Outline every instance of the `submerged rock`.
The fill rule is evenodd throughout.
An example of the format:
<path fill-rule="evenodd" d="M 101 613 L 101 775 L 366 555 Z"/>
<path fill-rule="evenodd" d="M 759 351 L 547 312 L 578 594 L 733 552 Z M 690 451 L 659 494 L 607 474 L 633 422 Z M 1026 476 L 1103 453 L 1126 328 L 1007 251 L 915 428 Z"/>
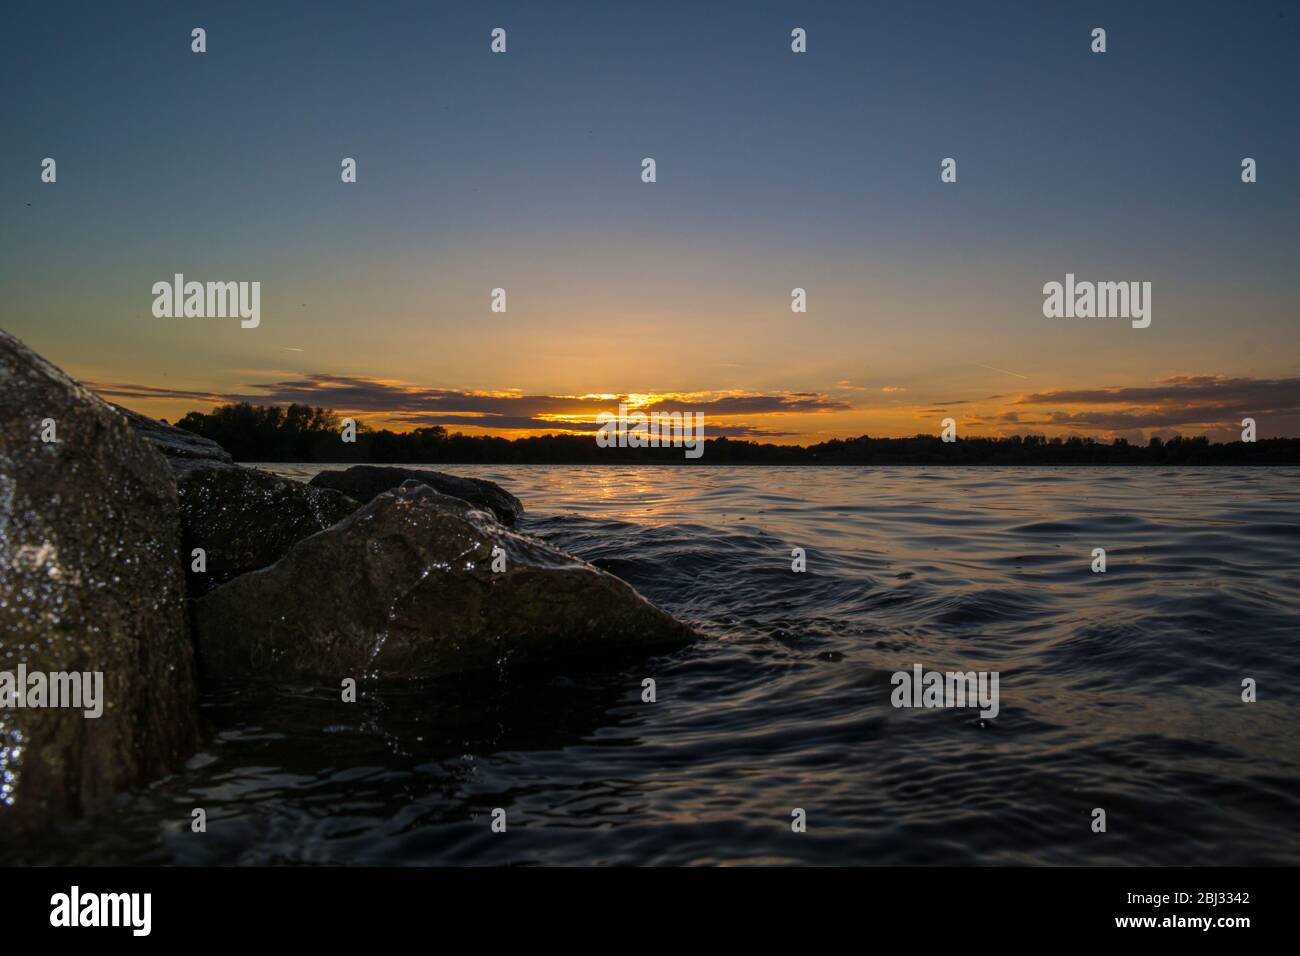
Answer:
<path fill-rule="evenodd" d="M 292 545 L 331 526 L 356 511 L 360 504 L 337 491 L 312 487 L 258 470 L 212 461 L 193 461 L 178 459 L 172 461 L 178 489 L 190 593 L 199 594 L 236 576 L 271 565 L 284 556 Z M 194 548 L 203 549 L 205 568 L 196 572 L 192 555 Z"/>
<path fill-rule="evenodd" d="M 170 460 L 198 460 L 229 463 L 233 462 L 232 456 L 215 441 L 186 430 L 175 427 L 118 405 L 112 405 L 118 412 L 123 415 L 139 435 Z"/>
<path fill-rule="evenodd" d="M 489 514 L 413 480 L 382 494 L 344 521 L 293 546 L 284 558 L 269 568 L 236 578 L 196 601 L 194 612 L 198 653 L 205 675 L 217 677 L 318 678 L 334 682 L 343 678 L 428 676 L 593 653 L 618 648 L 680 645 L 694 638 L 691 630 L 645 600 L 627 583 L 549 545 L 507 530 Z"/>
<path fill-rule="evenodd" d="M 162 456 L 137 436 L 124 417 L 8 334 L 0 331 L 0 695 L 0 834 L 35 827 L 73 815 L 116 791 L 176 769 L 195 748 L 199 739 L 191 643 L 186 620 L 178 506 L 174 481 Z M 72 673 L 80 674 L 81 706 L 50 706 L 55 684 L 73 691 Z M 38 673 L 46 686 L 44 700 L 35 697 Z"/>
<path fill-rule="evenodd" d="M 312 486 L 337 490 L 360 502 L 369 502 L 378 495 L 401 486 L 406 480 L 414 480 L 429 486 L 439 493 L 463 500 L 477 508 L 490 511 L 504 524 L 513 525 L 524 509 L 520 500 L 490 480 L 459 477 L 436 471 L 367 465 L 357 465 L 342 471 L 323 471 L 309 481 Z"/>

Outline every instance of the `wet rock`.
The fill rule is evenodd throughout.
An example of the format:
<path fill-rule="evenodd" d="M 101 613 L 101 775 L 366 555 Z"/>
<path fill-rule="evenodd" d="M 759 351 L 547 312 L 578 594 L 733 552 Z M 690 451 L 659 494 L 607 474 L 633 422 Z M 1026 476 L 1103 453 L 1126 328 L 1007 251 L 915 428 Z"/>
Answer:
<path fill-rule="evenodd" d="M 459 477 L 441 472 L 406 468 L 359 465 L 340 471 L 327 471 L 319 473 L 310 482 L 312 486 L 335 489 L 361 502 L 368 502 L 378 495 L 399 487 L 404 481 L 415 480 L 425 484 L 442 494 L 461 499 L 477 508 L 490 511 L 504 524 L 513 525 L 525 508 L 518 499 L 490 480 Z"/>
<path fill-rule="evenodd" d="M 330 526 L 356 511 L 360 504 L 337 491 L 313 487 L 255 469 L 209 461 L 174 459 L 172 463 L 178 488 L 188 583 L 194 596 L 236 576 L 268 566 L 283 557 L 293 544 Z M 205 568 L 195 571 L 193 549 L 203 549 Z"/>
<path fill-rule="evenodd" d="M 186 618 L 177 496 L 172 476 L 162 456 L 137 436 L 124 417 L 6 333 L 0 331 L 0 679 L 6 698 L 0 710 L 0 836 L 67 818 L 115 792 L 178 768 L 197 745 L 198 733 L 192 651 Z M 87 677 L 83 689 L 94 691 L 96 672 L 102 673 L 102 716 L 84 716 L 96 706 L 21 706 L 8 692 L 36 691 L 33 674 L 75 674 Z M 22 669 L 29 675 L 26 688 L 17 684 Z"/>
<path fill-rule="evenodd" d="M 334 527 L 297 543 L 276 565 L 235 579 L 197 600 L 194 611 L 198 654 L 206 675 L 216 677 L 317 678 L 335 683 L 343 678 L 427 676 L 592 654 L 620 648 L 682 645 L 694 632 L 645 600 L 627 583 L 542 542 L 508 530 L 489 514 L 413 480 L 383 494 Z M 493 571 L 493 562 L 504 555 L 504 571 Z"/>
<path fill-rule="evenodd" d="M 339 521 L 360 507 L 358 502 L 335 490 L 311 487 L 261 471 L 233 464 L 231 455 L 214 441 L 115 405 L 138 434 L 165 455 L 175 477 L 179 496 L 187 579 L 190 595 L 198 595 L 235 576 L 270 565 L 285 554 L 292 544 Z M 195 570 L 194 549 L 203 549 L 203 570 Z"/>
<path fill-rule="evenodd" d="M 117 405 L 112 405 L 116 410 L 125 417 L 139 435 L 170 460 L 199 460 L 229 463 L 233 462 L 233 457 L 215 441 Z"/>

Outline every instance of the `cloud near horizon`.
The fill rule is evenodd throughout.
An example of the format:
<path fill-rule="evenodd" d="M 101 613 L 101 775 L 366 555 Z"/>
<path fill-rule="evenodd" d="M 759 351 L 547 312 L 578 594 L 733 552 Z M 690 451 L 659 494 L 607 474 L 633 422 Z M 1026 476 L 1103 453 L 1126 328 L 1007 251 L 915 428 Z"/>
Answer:
<path fill-rule="evenodd" d="M 1021 396 L 1009 404 L 1019 407 L 1055 407 L 1050 411 L 1031 416 L 1012 410 L 1002 414 L 1001 420 L 1024 426 L 1052 426 L 1123 433 L 1185 428 L 1224 432 L 1239 431 L 1241 419 L 1249 417 L 1259 422 L 1289 423 L 1292 435 L 1300 415 L 1300 378 L 1268 379 L 1199 375 L 1182 375 L 1164 379 L 1149 387 L 1114 387 L 1086 390 L 1054 390 Z"/>
<path fill-rule="evenodd" d="M 304 404 L 331 408 L 360 419 L 370 417 L 386 424 L 413 428 L 435 426 L 514 431 L 556 431 L 595 432 L 600 412 L 616 413 L 620 402 L 645 413 L 687 411 L 704 413 L 711 436 L 767 438 L 792 437 L 798 433 L 741 422 L 717 423 L 717 419 L 849 411 L 853 406 L 820 393 L 806 392 L 754 393 L 739 391 L 722 392 L 529 395 L 510 390 L 499 391 L 428 388 L 395 381 L 317 372 L 290 380 L 251 384 L 244 393 L 214 393 L 118 383 L 87 383 L 97 393 L 119 400 L 188 401 L 211 405 L 239 402 L 255 404 Z"/>

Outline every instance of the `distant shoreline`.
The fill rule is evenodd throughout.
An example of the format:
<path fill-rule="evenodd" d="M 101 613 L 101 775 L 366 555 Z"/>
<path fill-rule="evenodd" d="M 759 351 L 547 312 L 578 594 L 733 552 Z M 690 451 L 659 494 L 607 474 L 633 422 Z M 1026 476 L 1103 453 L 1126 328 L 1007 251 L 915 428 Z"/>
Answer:
<path fill-rule="evenodd" d="M 1300 438 L 1271 438 L 1212 444 L 1206 436 L 1152 438 L 1145 444 L 1132 444 L 1121 438 L 1109 443 L 1081 437 L 1012 436 L 1008 437 L 961 437 L 949 442 L 935 434 L 896 438 L 860 437 L 830 440 L 807 446 L 767 444 L 725 437 L 707 438 L 700 457 L 687 458 L 683 447 L 599 447 L 593 434 L 544 434 L 512 439 L 449 432 L 437 424 L 404 432 L 377 430 L 341 417 L 335 410 L 302 405 L 268 406 L 240 403 L 220 406 L 208 412 L 191 412 L 173 424 L 217 443 L 237 461 L 287 464 L 490 465 L 788 465 L 805 467 L 846 466 L 1266 466 L 1300 465 Z"/>

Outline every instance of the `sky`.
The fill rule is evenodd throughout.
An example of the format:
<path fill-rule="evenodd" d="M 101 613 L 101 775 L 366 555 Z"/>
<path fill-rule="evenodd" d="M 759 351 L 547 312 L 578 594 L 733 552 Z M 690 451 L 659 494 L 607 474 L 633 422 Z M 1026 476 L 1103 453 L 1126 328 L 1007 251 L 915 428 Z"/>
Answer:
<path fill-rule="evenodd" d="M 1300 436 L 1300 125 L 1300 6 L 1289 2 L 1071 3 L 811 2 L 223 3 L 6 3 L 0 21 L 0 326 L 113 401 L 168 420 L 227 401 L 306 402 L 399 430 L 428 425 L 511 436 L 594 429 L 597 414 L 620 404 L 703 411 L 707 433 L 781 442 L 935 433 L 952 416 L 960 435 L 1239 436 L 1242 417 L 1255 418 L 1260 437 Z M 236 318 L 155 317 L 153 286 L 179 272 L 192 281 L 260 281 L 260 324 L 244 329 Z M 1151 282 L 1151 326 L 1135 329 L 1127 318 L 1046 318 L 1043 286 L 1077 280 Z M 1257 160 L 1257 182 L 1241 182 L 1242 158 Z M 791 312 L 791 289 L 806 289 L 807 312 Z M 207 53 L 192 53 L 192 28 L 206 29 Z M 357 182 L 340 181 L 343 158 L 357 160 Z M 793 28 L 806 30 L 807 53 L 791 52 Z M 1106 53 L 1091 52 L 1093 28 L 1106 29 Z M 956 159 L 957 182 L 941 182 L 943 159 Z M 495 27 L 506 30 L 506 53 L 490 50 Z M 41 182 L 44 158 L 56 160 L 56 182 Z M 494 288 L 506 289 L 506 312 L 491 311 Z M 643 158 L 655 159 L 656 182 L 642 182 Z"/>

